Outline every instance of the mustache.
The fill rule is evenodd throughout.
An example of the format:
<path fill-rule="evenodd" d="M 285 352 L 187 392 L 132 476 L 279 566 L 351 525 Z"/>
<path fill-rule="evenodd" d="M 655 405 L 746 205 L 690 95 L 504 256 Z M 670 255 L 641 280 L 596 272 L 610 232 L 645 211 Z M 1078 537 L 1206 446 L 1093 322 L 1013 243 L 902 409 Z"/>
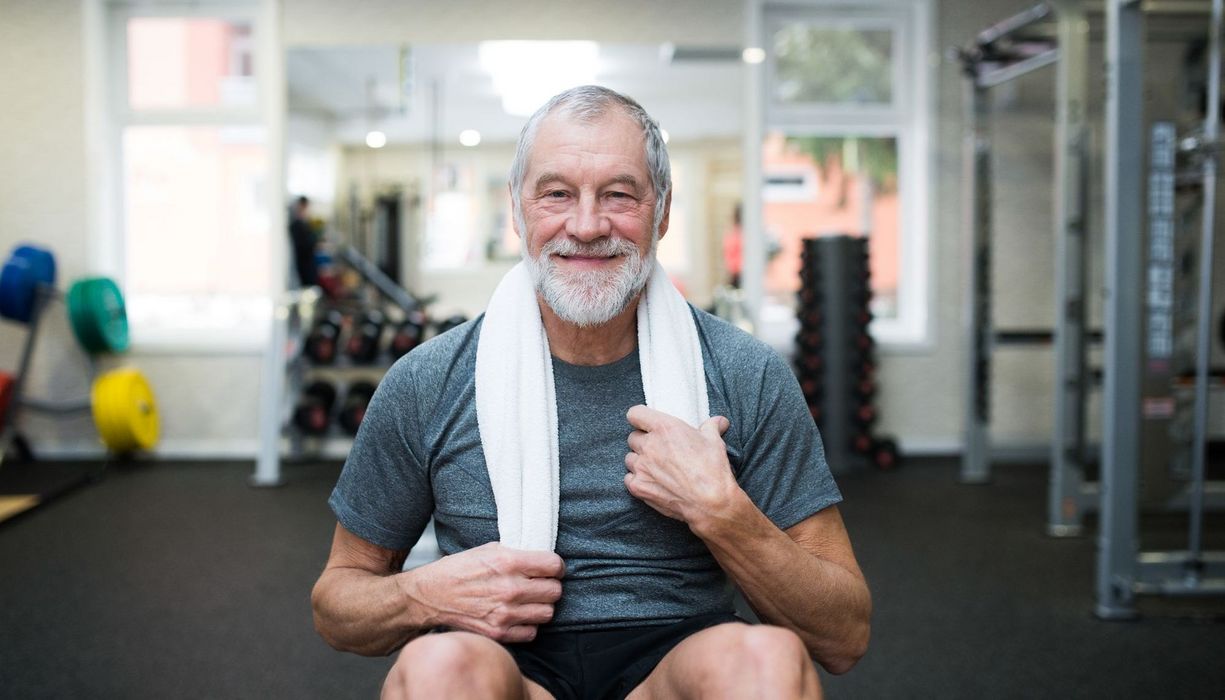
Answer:
<path fill-rule="evenodd" d="M 587 243 L 581 242 L 566 238 L 552 240 L 543 246 L 540 253 L 542 257 L 555 254 L 565 256 L 602 257 L 609 257 L 639 254 L 638 248 L 628 240 L 610 237 Z"/>

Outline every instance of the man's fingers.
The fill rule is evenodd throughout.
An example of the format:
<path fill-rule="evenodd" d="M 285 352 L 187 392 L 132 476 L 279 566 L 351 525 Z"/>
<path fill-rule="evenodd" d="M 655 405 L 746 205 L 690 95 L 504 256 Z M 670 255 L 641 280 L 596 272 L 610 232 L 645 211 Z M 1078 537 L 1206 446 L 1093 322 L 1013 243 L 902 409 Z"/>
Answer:
<path fill-rule="evenodd" d="M 648 407 L 644 405 L 635 405 L 628 410 L 627 415 L 628 422 L 636 429 L 647 432 L 657 429 L 661 423 L 669 419 L 678 420 L 663 412 Z"/>
<path fill-rule="evenodd" d="M 627 438 L 627 443 L 630 449 L 634 452 L 640 452 L 644 444 L 647 434 L 641 431 L 632 431 Z"/>
<path fill-rule="evenodd" d="M 534 578 L 523 581 L 517 593 L 514 597 L 515 602 L 527 604 L 536 603 L 545 603 L 550 604 L 556 602 L 562 595 L 562 583 L 556 578 L 546 577 L 548 578 Z"/>
<path fill-rule="evenodd" d="M 702 423 L 699 427 L 699 431 L 706 435 L 720 438 L 726 431 L 730 425 L 728 419 L 722 416 L 712 416 Z"/>
<path fill-rule="evenodd" d="M 539 578 L 543 577 L 559 579 L 564 575 L 565 569 L 564 563 L 560 556 L 552 552 L 546 552 L 521 550 L 515 552 L 517 571 L 530 578 Z"/>
<path fill-rule="evenodd" d="M 531 604 L 519 606 L 515 611 L 515 615 L 520 619 L 521 624 L 525 624 L 538 625 L 547 623 L 552 619 L 554 612 L 554 606 L 549 604 L 542 604 Z"/>
<path fill-rule="evenodd" d="M 513 643 L 528 642 L 535 639 L 537 631 L 536 626 L 532 625 L 517 625 L 509 628 L 503 633 L 495 637 L 496 641 L 507 643 Z"/>
<path fill-rule="evenodd" d="M 625 464 L 629 472 L 633 473 L 635 471 L 639 455 L 634 452 L 628 452 L 625 457 Z"/>

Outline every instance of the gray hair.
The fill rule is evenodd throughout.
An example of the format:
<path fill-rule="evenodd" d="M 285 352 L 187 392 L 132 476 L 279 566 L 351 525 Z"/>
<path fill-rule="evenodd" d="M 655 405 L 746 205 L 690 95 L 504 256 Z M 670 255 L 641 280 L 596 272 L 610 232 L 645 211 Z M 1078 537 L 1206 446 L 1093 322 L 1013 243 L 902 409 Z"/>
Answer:
<path fill-rule="evenodd" d="M 589 123 L 602 118 L 610 108 L 618 108 L 640 125 L 643 131 L 645 157 L 656 197 L 654 212 L 654 231 L 658 230 L 663 218 L 668 196 L 671 190 L 670 158 L 658 125 L 634 99 L 602 86 L 588 85 L 569 89 L 553 97 L 532 115 L 521 132 L 509 177 L 515 219 L 521 236 L 526 236 L 526 224 L 522 211 L 522 190 L 530 156 L 539 127 L 546 117 L 555 112 Z"/>

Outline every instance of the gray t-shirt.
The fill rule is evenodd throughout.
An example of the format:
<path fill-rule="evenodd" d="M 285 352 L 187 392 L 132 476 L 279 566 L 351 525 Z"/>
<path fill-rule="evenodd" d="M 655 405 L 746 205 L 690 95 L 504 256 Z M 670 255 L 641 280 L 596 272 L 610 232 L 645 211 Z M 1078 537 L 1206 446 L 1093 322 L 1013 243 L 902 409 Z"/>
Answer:
<path fill-rule="evenodd" d="M 732 610 L 732 584 L 704 544 L 684 524 L 660 514 L 630 495 L 624 485 L 626 440 L 632 429 L 624 416 L 631 406 L 644 403 L 638 352 L 608 365 L 584 368 L 553 359 L 560 446 L 560 492 L 557 552 L 567 564 L 562 597 L 556 606 L 552 628 L 570 630 L 666 623 L 701 614 Z M 440 552 L 447 556 L 498 539 L 496 510 L 481 446 L 474 399 L 475 356 L 482 316 L 429 341 L 403 357 L 387 373 L 374 396 L 329 503 L 343 527 L 371 543 L 394 550 L 409 550 L 433 515 Z M 693 309 L 703 353 L 711 415 L 727 416 L 731 425 L 724 437 L 730 462 L 739 484 L 772 522 L 783 530 L 842 499 L 826 464 L 821 441 L 792 372 L 775 352 L 746 333 L 700 310 Z"/>

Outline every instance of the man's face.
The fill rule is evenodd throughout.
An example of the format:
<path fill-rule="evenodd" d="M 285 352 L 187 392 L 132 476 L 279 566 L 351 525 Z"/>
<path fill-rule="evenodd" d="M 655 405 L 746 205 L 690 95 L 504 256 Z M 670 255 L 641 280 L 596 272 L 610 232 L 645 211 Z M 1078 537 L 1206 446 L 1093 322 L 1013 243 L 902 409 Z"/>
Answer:
<path fill-rule="evenodd" d="M 656 196 L 646 164 L 641 126 L 620 111 L 612 108 L 605 116 L 588 124 L 557 113 L 546 118 L 538 129 L 522 187 L 521 247 L 537 288 L 553 311 L 565 321 L 582 326 L 601 325 L 620 313 L 641 290 L 653 267 L 654 244 L 667 228 L 667 212 L 656 236 L 653 225 Z"/>

